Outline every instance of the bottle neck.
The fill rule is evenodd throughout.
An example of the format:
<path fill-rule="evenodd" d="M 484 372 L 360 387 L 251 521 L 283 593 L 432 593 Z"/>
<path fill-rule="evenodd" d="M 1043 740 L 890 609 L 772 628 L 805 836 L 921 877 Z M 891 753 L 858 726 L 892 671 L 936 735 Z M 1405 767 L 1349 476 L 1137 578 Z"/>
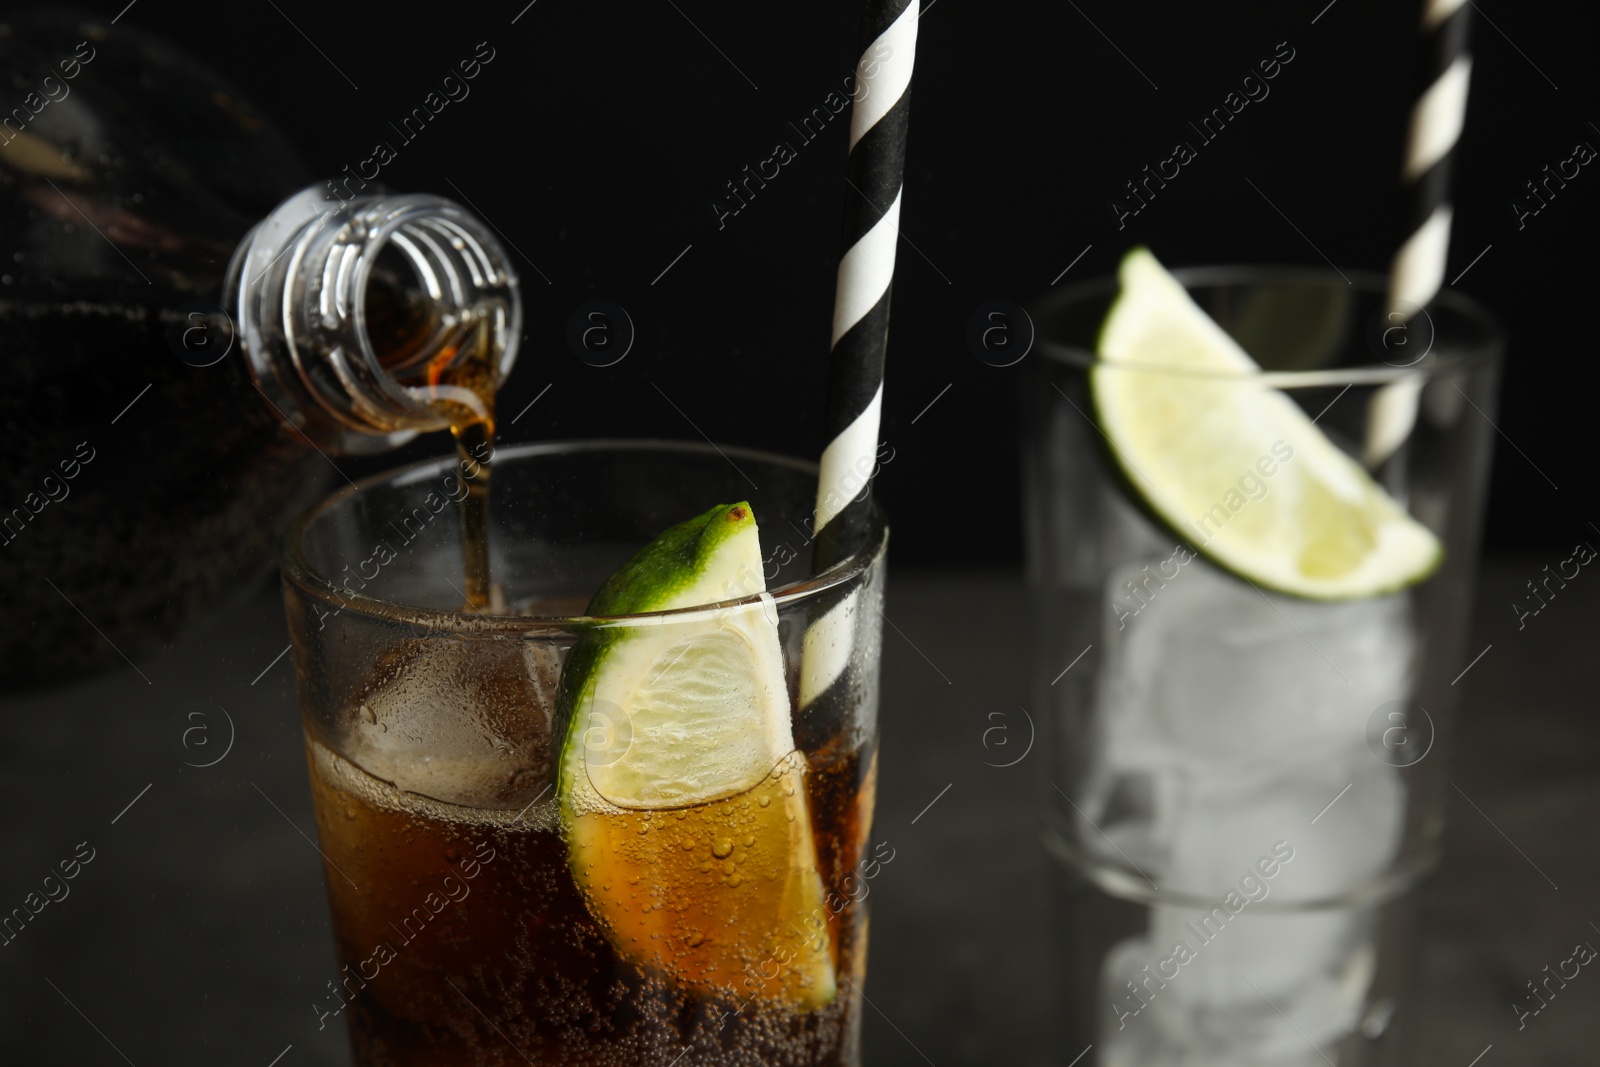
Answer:
<path fill-rule="evenodd" d="M 417 433 L 445 428 L 471 417 L 492 418 L 492 397 L 515 362 L 521 330 L 521 303 L 516 276 L 499 241 L 478 218 L 452 202 L 432 195 L 370 195 L 339 202 L 313 186 L 284 202 L 248 233 L 234 254 L 225 288 L 230 313 L 254 382 L 279 413 L 319 447 L 340 452 L 376 452 L 399 445 Z"/>

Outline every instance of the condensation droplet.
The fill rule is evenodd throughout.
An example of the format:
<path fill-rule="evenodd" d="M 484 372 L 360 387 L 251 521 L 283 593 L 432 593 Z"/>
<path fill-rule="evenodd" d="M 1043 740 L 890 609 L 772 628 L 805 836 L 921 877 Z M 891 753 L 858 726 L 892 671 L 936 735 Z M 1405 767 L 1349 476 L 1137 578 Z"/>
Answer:
<path fill-rule="evenodd" d="M 725 858 L 729 856 L 733 849 L 733 843 L 730 839 L 724 838 L 719 838 L 714 842 L 712 850 L 714 856 L 718 858 Z"/>
<path fill-rule="evenodd" d="M 771 801 L 769 797 L 764 795 L 759 798 L 759 805 L 764 808 L 770 806 Z"/>
<path fill-rule="evenodd" d="M 686 938 L 687 945 L 692 948 L 697 947 L 703 943 L 705 939 L 704 934 L 698 930 L 693 930 Z"/>
<path fill-rule="evenodd" d="M 363 720 L 369 724 L 376 724 L 376 715 L 372 708 L 364 702 L 360 707 L 360 713 Z"/>
<path fill-rule="evenodd" d="M 729 887 L 738 887 L 742 882 L 742 875 L 736 871 L 727 877 L 727 883 Z"/>

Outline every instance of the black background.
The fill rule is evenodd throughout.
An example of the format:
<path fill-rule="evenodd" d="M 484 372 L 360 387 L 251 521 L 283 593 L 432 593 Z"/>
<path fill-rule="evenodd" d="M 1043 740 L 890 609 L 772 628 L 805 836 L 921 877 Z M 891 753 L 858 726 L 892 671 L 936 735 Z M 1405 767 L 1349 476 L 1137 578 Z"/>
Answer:
<path fill-rule="evenodd" d="M 502 396 L 507 418 L 549 389 L 505 434 L 509 440 L 620 435 L 698 437 L 813 456 L 820 452 L 828 328 L 843 206 L 847 115 L 807 145 L 790 128 L 843 84 L 858 50 L 856 5 L 644 0 L 634 3 L 321 4 L 292 0 L 205 7 L 139 0 L 121 18 L 206 58 L 289 132 L 318 173 L 332 178 L 388 140 L 399 153 L 378 179 L 396 189 L 465 197 L 511 242 L 523 280 L 528 328 L 518 365 Z M 1029 303 L 1087 248 L 1059 285 L 1109 272 L 1125 248 L 1143 241 L 1171 266 L 1210 262 L 1301 263 L 1383 271 L 1398 232 L 1397 172 L 1416 62 L 1416 4 L 1363 0 L 1203 3 L 993 3 L 935 0 L 921 19 L 883 431 L 896 456 L 878 481 L 896 528 L 897 565 L 1007 564 L 1020 558 L 1015 392 L 1025 368 L 984 365 L 965 345 L 967 317 L 990 298 Z M 1500 412 L 1488 531 L 1490 550 L 1568 545 L 1592 529 L 1589 418 L 1596 347 L 1591 321 L 1600 179 L 1587 168 L 1520 229 L 1510 200 L 1581 140 L 1600 148 L 1591 20 L 1577 5 L 1481 5 L 1448 274 L 1503 316 L 1512 340 Z M 1283 41 L 1295 56 L 1252 104 L 1121 231 L 1109 203 L 1146 163 L 1151 165 Z M 583 364 L 563 340 L 573 309 L 596 297 L 622 305 L 638 330 L 632 352 L 610 369 Z M 495 51 L 464 99 L 451 104 L 409 145 L 390 129 L 483 42 Z M 799 154 L 720 230 L 712 201 L 784 140 Z M 87 7 L 114 16 L 126 0 Z"/>

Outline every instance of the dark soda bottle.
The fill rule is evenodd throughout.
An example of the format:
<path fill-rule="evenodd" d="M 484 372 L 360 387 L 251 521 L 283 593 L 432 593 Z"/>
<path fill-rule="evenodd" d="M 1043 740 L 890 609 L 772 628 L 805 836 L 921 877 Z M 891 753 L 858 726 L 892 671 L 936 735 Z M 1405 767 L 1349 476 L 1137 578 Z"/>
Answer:
<path fill-rule="evenodd" d="M 515 360 L 522 316 L 515 275 L 494 233 L 470 213 L 437 196 L 391 194 L 373 185 L 316 183 L 286 138 L 223 79 L 157 38 L 127 27 L 47 12 L 0 20 L 0 85 L 13 109 L 0 114 L 0 356 L 8 375 L 0 397 L 0 680 L 15 685 L 78 677 L 86 670 L 123 665 L 209 605 L 246 594 L 268 570 L 283 519 L 339 481 L 337 455 L 381 451 L 424 431 L 456 426 L 459 439 L 486 448 L 494 392 Z"/>

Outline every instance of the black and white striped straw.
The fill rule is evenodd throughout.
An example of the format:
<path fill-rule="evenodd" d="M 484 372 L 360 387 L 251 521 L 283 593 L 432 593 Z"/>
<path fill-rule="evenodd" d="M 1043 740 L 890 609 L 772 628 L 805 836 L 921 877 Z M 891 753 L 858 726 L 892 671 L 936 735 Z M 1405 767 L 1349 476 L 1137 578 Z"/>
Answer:
<path fill-rule="evenodd" d="M 1404 217 L 1403 239 L 1390 265 L 1384 335 L 1387 347 L 1391 326 L 1403 325 L 1428 307 L 1444 286 L 1452 218 L 1452 180 L 1458 145 L 1464 124 L 1471 64 L 1468 48 L 1470 5 L 1464 0 L 1424 0 L 1418 97 L 1412 109 L 1401 177 Z M 1415 423 L 1423 378 L 1410 375 L 1380 388 L 1372 396 L 1362 458 L 1374 469 L 1394 454 L 1409 437 Z M 1389 352 L 1401 366 L 1414 362 L 1409 347 L 1426 343 L 1399 333 L 1406 347 Z"/>
<path fill-rule="evenodd" d="M 855 71 L 857 82 L 851 118 L 843 250 L 838 269 L 833 320 L 827 411 L 828 444 L 822 453 L 815 522 L 814 570 L 822 571 L 855 551 L 865 541 L 871 504 L 868 489 L 877 451 L 891 290 L 898 233 L 911 81 L 920 8 L 919 0 L 865 0 L 862 24 L 863 50 Z"/>
<path fill-rule="evenodd" d="M 898 236 L 911 82 L 920 9 L 919 0 L 865 0 L 850 132 L 843 248 L 837 274 L 830 357 L 827 410 L 828 443 L 821 456 L 814 528 L 813 573 L 821 573 L 864 545 L 870 528 L 870 488 L 878 446 L 891 289 Z M 798 701 L 803 709 L 832 688 L 850 664 L 860 588 L 806 627 Z"/>
<path fill-rule="evenodd" d="M 1422 20 L 1422 76 L 1419 80 L 1420 93 L 1412 110 L 1402 176 L 1405 236 L 1390 266 L 1389 307 L 1408 317 L 1428 305 L 1443 287 L 1452 218 L 1451 184 L 1459 139 L 1463 128 L 1471 67 L 1468 43 L 1471 6 L 1464 0 L 1426 0 Z"/>

